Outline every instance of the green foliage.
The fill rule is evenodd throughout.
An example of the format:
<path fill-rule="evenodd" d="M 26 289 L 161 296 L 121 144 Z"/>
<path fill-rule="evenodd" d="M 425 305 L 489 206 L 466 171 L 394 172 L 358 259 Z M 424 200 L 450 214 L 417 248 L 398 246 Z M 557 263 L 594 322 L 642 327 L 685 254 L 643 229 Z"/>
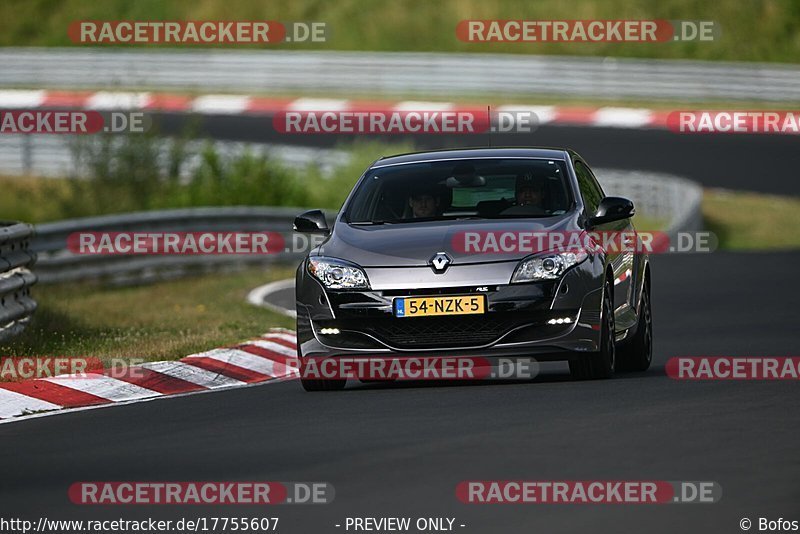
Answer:
<path fill-rule="evenodd" d="M 335 2 L 318 0 L 205 0 L 201 1 L 129 0 L 106 0 L 99 2 L 80 0 L 6 0 L 0 4 L 0 46 L 74 46 L 68 37 L 67 28 L 72 21 L 87 20 L 263 20 L 325 22 L 328 26 L 328 41 L 324 43 L 284 43 L 267 47 L 284 49 L 370 50 L 377 51 L 435 51 L 637 57 L 650 58 L 680 58 L 747 61 L 797 62 L 800 55 L 800 3 L 795 0 L 726 0 L 711 2 L 691 0 L 401 0 L 390 2 L 379 0 L 339 0 Z M 456 38 L 455 28 L 462 19 L 522 19 L 535 20 L 598 19 L 617 20 L 628 19 L 711 20 L 717 23 L 721 31 L 720 39 L 712 42 L 619 43 L 465 43 Z"/>
<path fill-rule="evenodd" d="M 123 136 L 99 135 L 76 139 L 71 147 L 77 175 L 65 179 L 21 178 L 3 178 L 4 195 L 0 202 L 0 218 L 39 222 L 69 218 L 146 210 L 208 206 L 259 205 L 263 206 L 314 207 L 337 210 L 367 166 L 379 156 L 411 150 L 410 145 L 393 145 L 371 142 L 339 147 L 348 154 L 347 162 L 323 173 L 323 162 L 313 162 L 301 169 L 288 167 L 269 153 L 259 153 L 252 148 L 230 153 L 221 153 L 210 143 L 194 145 L 181 138 L 163 138 L 152 135 L 133 135 Z"/>

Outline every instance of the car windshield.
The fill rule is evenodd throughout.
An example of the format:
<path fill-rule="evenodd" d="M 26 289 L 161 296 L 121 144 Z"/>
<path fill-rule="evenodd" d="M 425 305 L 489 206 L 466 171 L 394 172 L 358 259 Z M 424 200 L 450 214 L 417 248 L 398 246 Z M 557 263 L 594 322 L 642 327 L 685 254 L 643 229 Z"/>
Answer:
<path fill-rule="evenodd" d="M 535 218 L 559 215 L 568 211 L 572 204 L 565 163 L 561 160 L 537 159 L 479 159 L 475 160 L 439 161 L 396 165 L 370 170 L 358 187 L 346 207 L 344 220 L 351 224 L 384 224 L 470 218 L 492 219 L 497 218 Z"/>

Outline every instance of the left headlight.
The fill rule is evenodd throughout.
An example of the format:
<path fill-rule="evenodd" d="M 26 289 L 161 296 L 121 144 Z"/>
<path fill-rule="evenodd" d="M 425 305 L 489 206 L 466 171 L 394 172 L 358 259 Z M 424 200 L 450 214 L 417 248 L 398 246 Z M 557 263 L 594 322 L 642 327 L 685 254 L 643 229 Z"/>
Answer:
<path fill-rule="evenodd" d="M 517 267 L 511 279 L 511 283 L 516 283 L 558 279 L 570 268 L 582 262 L 588 257 L 588 253 L 584 250 L 580 250 L 557 253 L 545 253 L 523 259 Z"/>
<path fill-rule="evenodd" d="M 328 289 L 370 289 L 366 274 L 363 269 L 346 261 L 334 258 L 318 257 L 308 259 L 307 268 L 309 273 L 316 278 Z"/>

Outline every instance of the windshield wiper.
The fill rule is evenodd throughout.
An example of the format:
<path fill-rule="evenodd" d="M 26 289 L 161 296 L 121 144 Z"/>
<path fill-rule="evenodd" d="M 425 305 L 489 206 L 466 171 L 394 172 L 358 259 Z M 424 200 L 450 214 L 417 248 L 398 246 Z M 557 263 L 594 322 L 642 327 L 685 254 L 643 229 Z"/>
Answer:
<path fill-rule="evenodd" d="M 382 225 L 385 224 L 392 224 L 391 222 L 380 220 L 376 221 L 358 221 L 348 222 L 348 224 L 356 226 Z"/>

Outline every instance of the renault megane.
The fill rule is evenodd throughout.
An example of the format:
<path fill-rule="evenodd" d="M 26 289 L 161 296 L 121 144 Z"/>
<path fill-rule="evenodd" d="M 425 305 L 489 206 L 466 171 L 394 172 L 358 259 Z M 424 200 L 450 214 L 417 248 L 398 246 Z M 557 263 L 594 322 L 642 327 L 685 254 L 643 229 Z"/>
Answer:
<path fill-rule="evenodd" d="M 648 369 L 652 357 L 651 278 L 648 254 L 636 248 L 596 246 L 598 232 L 635 237 L 632 201 L 606 195 L 583 158 L 569 149 L 491 148 L 450 150 L 399 155 L 376 160 L 358 180 L 330 228 L 322 211 L 311 210 L 295 218 L 295 231 L 325 235 L 324 241 L 306 256 L 296 274 L 297 348 L 303 387 L 308 390 L 342 389 L 347 380 L 302 377 L 303 364 L 310 358 L 445 354 L 449 357 L 530 357 L 538 361 L 566 360 L 575 379 L 610 378 L 615 371 Z"/>

